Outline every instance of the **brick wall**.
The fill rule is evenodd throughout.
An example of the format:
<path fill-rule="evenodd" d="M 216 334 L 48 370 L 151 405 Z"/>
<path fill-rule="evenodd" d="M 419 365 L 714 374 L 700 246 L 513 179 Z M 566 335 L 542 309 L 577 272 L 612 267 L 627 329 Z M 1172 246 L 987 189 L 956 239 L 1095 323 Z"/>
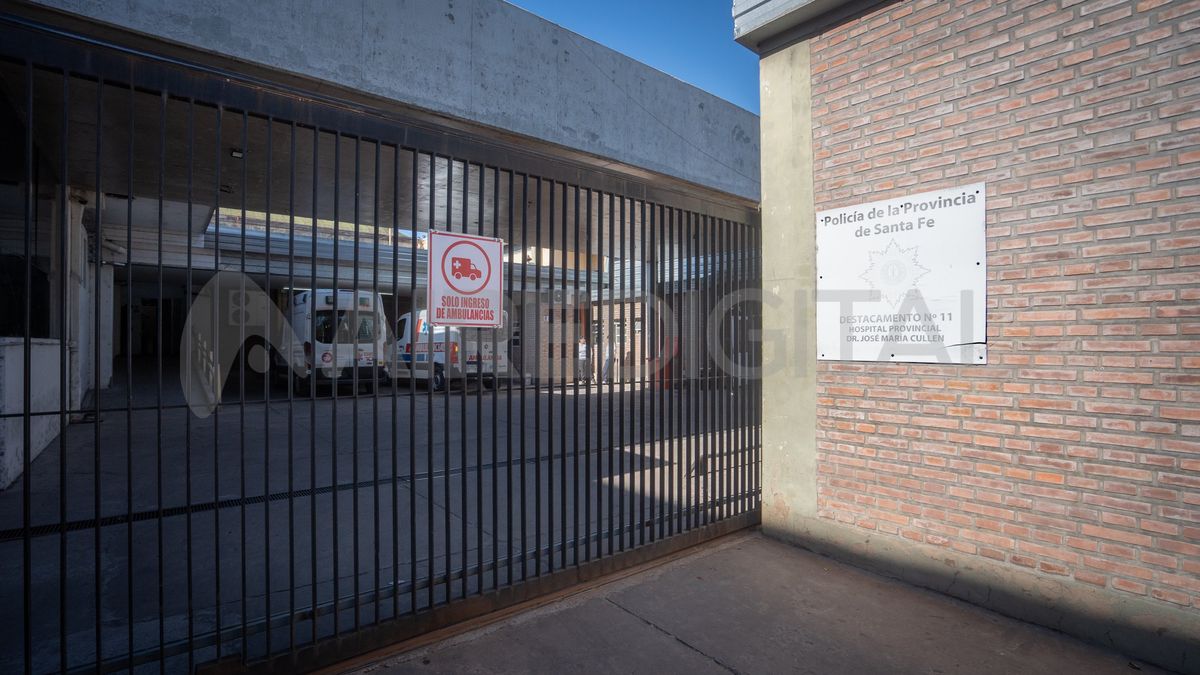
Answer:
<path fill-rule="evenodd" d="M 893 4 L 811 41 L 816 206 L 819 210 L 985 180 L 987 184 L 989 366 L 820 363 L 818 417 L 819 510 L 821 517 L 1184 607 L 1200 605 L 1200 1 L 972 2 L 923 0 Z"/>

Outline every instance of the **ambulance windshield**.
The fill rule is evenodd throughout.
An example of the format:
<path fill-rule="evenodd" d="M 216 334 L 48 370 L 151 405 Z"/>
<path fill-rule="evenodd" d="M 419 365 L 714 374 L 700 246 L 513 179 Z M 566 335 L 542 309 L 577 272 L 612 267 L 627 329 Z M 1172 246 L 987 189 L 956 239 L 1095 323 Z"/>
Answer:
<path fill-rule="evenodd" d="M 376 316 L 371 313 L 362 313 L 349 310 L 323 310 L 315 312 L 315 335 L 316 341 L 324 344 L 341 343 L 370 343 L 374 341 L 376 336 Z"/>

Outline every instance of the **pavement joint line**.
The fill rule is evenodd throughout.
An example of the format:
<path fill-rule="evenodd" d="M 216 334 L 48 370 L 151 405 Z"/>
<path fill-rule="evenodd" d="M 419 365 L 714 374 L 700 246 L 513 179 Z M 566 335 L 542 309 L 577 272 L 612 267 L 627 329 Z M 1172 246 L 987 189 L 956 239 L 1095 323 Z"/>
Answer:
<path fill-rule="evenodd" d="M 630 567 L 581 584 L 427 633 L 341 662 L 315 671 L 317 675 L 339 675 L 345 673 L 368 673 L 380 667 L 410 662 L 430 653 L 437 648 L 466 643 L 485 636 L 510 625 L 518 625 L 555 611 L 576 606 L 602 591 L 611 592 L 630 586 L 633 577 L 645 574 L 657 576 L 676 564 L 681 564 L 686 559 L 703 558 L 761 535 L 759 527 L 736 531 L 680 550 L 666 556 Z"/>
<path fill-rule="evenodd" d="M 665 628 L 627 608 L 614 600 L 610 597 L 604 597 L 606 601 L 619 609 L 672 639 L 694 652 L 708 659 L 728 672 L 740 675 L 740 671 L 725 663 L 716 657 L 711 655 L 696 647 L 680 637 Z"/>

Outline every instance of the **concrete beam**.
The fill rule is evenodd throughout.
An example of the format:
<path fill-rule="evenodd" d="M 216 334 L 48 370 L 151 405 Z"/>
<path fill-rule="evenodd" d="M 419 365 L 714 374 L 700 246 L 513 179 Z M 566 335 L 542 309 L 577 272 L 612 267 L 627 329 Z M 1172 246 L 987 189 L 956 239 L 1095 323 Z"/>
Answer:
<path fill-rule="evenodd" d="M 308 0 L 260 0 L 251 4 L 230 0 L 132 0 L 116 3 L 94 0 L 36 0 L 40 5 L 214 54 L 314 80 L 354 89 L 419 109 L 528 137 L 538 143 L 560 146 L 756 201 L 759 196 L 758 153 L 758 118 L 750 112 L 500 0 L 353 0 L 337 3 Z"/>

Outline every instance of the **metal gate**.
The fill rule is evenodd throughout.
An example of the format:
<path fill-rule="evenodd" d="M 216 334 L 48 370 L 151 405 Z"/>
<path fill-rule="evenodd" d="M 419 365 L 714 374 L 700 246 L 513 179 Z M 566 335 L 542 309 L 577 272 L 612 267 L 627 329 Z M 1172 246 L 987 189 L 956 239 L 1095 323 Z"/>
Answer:
<path fill-rule="evenodd" d="M 0 186 L 0 370 L 3 374 L 0 462 L 0 671 L 309 669 L 633 564 L 759 521 L 759 232 L 753 207 L 702 192 L 635 180 L 403 115 L 64 33 L 6 15 L 0 21 L 0 124 L 4 125 Z M 426 308 L 427 233 L 438 229 L 503 238 L 506 325 L 499 329 L 430 330 Z"/>

